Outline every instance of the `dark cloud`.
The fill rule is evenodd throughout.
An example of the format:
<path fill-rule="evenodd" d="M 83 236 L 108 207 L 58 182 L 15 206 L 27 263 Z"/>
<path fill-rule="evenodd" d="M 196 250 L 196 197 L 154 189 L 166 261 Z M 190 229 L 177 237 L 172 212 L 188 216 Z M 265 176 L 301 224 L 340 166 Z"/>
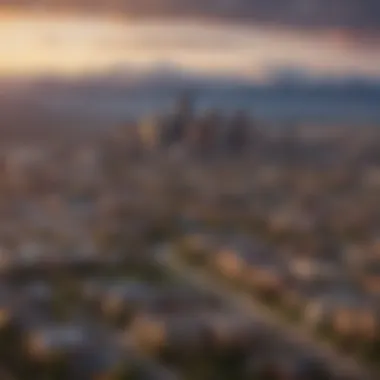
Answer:
<path fill-rule="evenodd" d="M 0 0 L 0 5 L 44 7 L 51 9 L 71 8 L 76 10 L 97 11 L 113 11 L 144 16 L 149 15 L 187 15 L 205 17 L 230 18 L 252 21 L 267 22 L 300 26 L 339 27 L 380 30 L 380 1 L 376 0 L 194 0 L 190 1 L 186 0 L 55 0 Z"/>

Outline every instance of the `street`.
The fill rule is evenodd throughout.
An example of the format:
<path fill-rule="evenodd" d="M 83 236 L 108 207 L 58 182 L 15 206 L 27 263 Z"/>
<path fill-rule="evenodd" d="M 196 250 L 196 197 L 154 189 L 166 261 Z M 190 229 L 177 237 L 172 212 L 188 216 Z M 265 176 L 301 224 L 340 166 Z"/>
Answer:
<path fill-rule="evenodd" d="M 313 333 L 300 324 L 296 326 L 288 322 L 264 305 L 256 301 L 252 297 L 240 292 L 235 291 L 226 285 L 217 280 L 213 279 L 204 271 L 198 268 L 192 268 L 176 258 L 169 246 L 163 246 L 156 250 L 156 259 L 161 266 L 172 274 L 181 278 L 200 290 L 214 295 L 225 302 L 234 309 L 271 329 L 281 339 L 293 346 L 302 349 L 302 352 L 309 353 L 324 361 L 333 369 L 334 373 L 354 379 L 367 380 L 373 380 L 377 377 L 359 365 L 355 358 L 346 356 L 337 352 L 331 344 L 318 340 L 312 335 Z"/>

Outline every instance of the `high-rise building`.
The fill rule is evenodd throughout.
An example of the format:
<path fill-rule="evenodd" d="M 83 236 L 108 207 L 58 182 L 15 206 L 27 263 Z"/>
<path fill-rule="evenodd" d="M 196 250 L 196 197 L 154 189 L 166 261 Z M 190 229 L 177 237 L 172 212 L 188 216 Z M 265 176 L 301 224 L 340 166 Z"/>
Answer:
<path fill-rule="evenodd" d="M 180 143 L 184 142 L 188 130 L 192 122 L 193 118 L 193 104 L 191 96 L 189 94 L 185 94 L 181 97 L 180 97 L 175 107 L 173 115 L 165 121 L 164 131 L 164 140 L 167 145 L 171 145 L 176 143 Z"/>
<path fill-rule="evenodd" d="M 226 143 L 231 153 L 238 154 L 242 153 L 245 149 L 249 147 L 250 143 L 250 134 L 251 122 L 249 116 L 243 111 L 238 111 L 232 118 L 229 126 L 227 132 L 227 139 Z"/>
<path fill-rule="evenodd" d="M 190 148 L 194 152 L 205 154 L 209 154 L 214 152 L 216 147 L 217 137 L 217 131 L 220 123 L 220 119 L 219 114 L 215 111 L 211 110 L 192 122 L 188 131 L 187 138 Z"/>
<path fill-rule="evenodd" d="M 160 142 L 161 123 L 158 117 L 150 116 L 145 118 L 140 122 L 139 127 L 139 132 L 140 142 L 142 145 L 143 149 L 151 150 L 159 146 Z"/>

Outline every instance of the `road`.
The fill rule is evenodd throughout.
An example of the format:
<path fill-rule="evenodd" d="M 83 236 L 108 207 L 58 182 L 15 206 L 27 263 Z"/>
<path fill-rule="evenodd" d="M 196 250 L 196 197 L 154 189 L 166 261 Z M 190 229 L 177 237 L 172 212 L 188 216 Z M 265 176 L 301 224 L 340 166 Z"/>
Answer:
<path fill-rule="evenodd" d="M 98 335 L 99 340 L 98 343 L 108 355 L 111 359 L 112 357 L 117 364 L 121 360 L 122 363 L 131 363 L 136 364 L 142 369 L 144 378 L 148 380 L 180 380 L 181 378 L 178 374 L 169 368 L 166 367 L 154 358 L 147 355 L 143 352 L 131 334 L 124 330 L 114 330 L 108 326 L 101 324 L 97 324 L 95 330 Z"/>
<path fill-rule="evenodd" d="M 155 257 L 157 261 L 165 270 L 187 282 L 202 291 L 212 294 L 222 300 L 231 307 L 251 318 L 256 322 L 262 323 L 265 327 L 270 329 L 283 340 L 307 353 L 314 355 L 327 363 L 336 374 L 346 376 L 350 379 L 367 380 L 374 380 L 380 378 L 361 366 L 355 358 L 344 355 L 340 353 L 331 344 L 316 339 L 312 331 L 301 325 L 296 326 L 285 320 L 279 315 L 275 313 L 269 308 L 259 302 L 254 300 L 252 296 L 236 291 L 219 281 L 211 278 L 207 272 L 198 268 L 193 268 L 179 260 L 171 250 L 170 246 L 162 246 L 157 249 Z"/>

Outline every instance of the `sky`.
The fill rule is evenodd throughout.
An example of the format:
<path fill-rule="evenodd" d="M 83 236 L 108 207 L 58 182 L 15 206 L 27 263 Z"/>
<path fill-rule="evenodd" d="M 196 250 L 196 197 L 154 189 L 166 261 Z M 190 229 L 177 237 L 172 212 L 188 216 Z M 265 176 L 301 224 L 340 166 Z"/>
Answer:
<path fill-rule="evenodd" d="M 377 46 L 355 45 L 338 34 L 319 32 L 301 33 L 297 31 L 238 25 L 172 21 L 145 21 L 117 20 L 93 17 L 67 16 L 62 17 L 21 14 L 0 18 L 0 76 L 53 74 L 58 75 L 78 75 L 96 72 L 104 73 L 116 68 L 120 69 L 133 67 L 137 69 L 148 69 L 160 66 L 175 66 L 186 71 L 211 75 L 222 75 L 226 74 L 239 77 L 256 79 L 265 78 L 269 69 L 275 67 L 294 67 L 306 69 L 316 74 L 329 74 L 333 75 L 352 74 L 380 76 L 380 50 Z"/>

